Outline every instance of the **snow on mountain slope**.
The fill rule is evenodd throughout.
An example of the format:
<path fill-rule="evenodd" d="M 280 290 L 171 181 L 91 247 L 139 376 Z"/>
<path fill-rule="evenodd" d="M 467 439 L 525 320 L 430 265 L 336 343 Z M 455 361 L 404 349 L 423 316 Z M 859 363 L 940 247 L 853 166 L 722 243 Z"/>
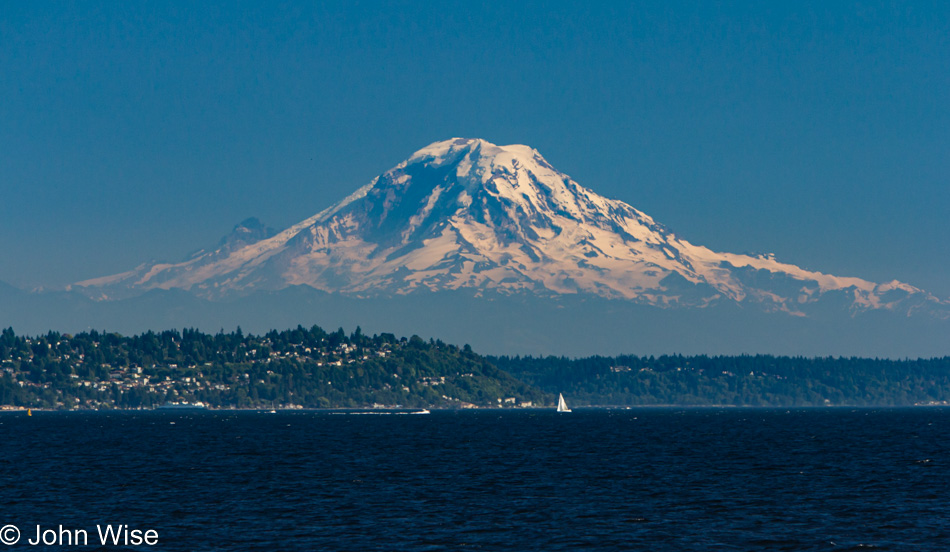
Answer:
<path fill-rule="evenodd" d="M 141 265 L 133 271 L 74 284 L 91 296 L 102 299 L 126 297 L 150 289 L 184 289 L 211 298 L 298 285 L 358 296 L 376 296 L 468 288 L 506 293 L 526 292 L 544 295 L 589 294 L 662 306 L 704 306 L 719 301 L 756 302 L 765 308 L 802 316 L 806 307 L 832 292 L 844 294 L 853 309 L 913 310 L 930 306 L 946 310 L 946 303 L 910 285 L 897 282 L 878 284 L 858 278 L 832 276 L 776 261 L 773 257 L 720 253 L 682 240 L 650 217 L 625 203 L 599 196 L 556 170 L 536 150 L 524 145 L 497 146 L 483 140 L 458 138 L 430 144 L 337 204 L 273 236 L 244 231 L 245 239 L 198 253 L 182 263 Z"/>

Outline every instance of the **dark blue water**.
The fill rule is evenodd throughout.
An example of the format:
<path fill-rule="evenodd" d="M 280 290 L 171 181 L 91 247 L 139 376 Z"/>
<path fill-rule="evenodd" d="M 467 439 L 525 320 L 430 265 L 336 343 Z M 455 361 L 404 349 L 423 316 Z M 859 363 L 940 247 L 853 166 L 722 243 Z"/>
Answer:
<path fill-rule="evenodd" d="M 88 530 L 91 549 L 98 547 L 95 525 L 111 523 L 158 531 L 159 544 L 141 550 L 426 550 L 859 550 L 944 551 L 950 539 L 950 409 L 884 410 L 747 410 L 725 409 L 544 412 L 434 412 L 430 415 L 338 415 L 322 412 L 168 412 L 0 414 L 0 525 L 15 524 L 24 536 L 14 549 L 31 549 L 24 540 L 35 537 L 36 525 Z"/>

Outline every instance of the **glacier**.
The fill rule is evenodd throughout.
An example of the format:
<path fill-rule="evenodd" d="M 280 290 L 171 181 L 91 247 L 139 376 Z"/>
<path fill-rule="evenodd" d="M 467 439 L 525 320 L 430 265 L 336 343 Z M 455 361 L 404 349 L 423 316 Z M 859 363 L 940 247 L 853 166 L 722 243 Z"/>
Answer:
<path fill-rule="evenodd" d="M 621 201 L 602 197 L 554 168 L 536 150 L 524 145 L 499 146 L 481 139 L 455 138 L 430 144 L 336 204 L 280 232 L 262 233 L 257 223 L 235 227 L 240 239 L 223 240 L 216 248 L 200 251 L 180 263 L 145 263 L 128 272 L 79 282 L 69 288 L 96 300 L 125 299 L 153 290 L 183 290 L 207 299 L 219 300 L 299 285 L 356 298 L 378 298 L 447 291 L 468 291 L 475 296 L 528 294 L 540 297 L 590 296 L 664 308 L 702 308 L 725 303 L 752 305 L 761 310 L 805 318 L 817 304 L 831 297 L 853 313 L 870 310 L 886 310 L 909 314 L 924 311 L 946 319 L 950 303 L 903 282 L 874 283 L 860 278 L 835 276 L 780 262 L 772 255 L 748 255 L 718 252 L 685 240 L 641 211 Z"/>

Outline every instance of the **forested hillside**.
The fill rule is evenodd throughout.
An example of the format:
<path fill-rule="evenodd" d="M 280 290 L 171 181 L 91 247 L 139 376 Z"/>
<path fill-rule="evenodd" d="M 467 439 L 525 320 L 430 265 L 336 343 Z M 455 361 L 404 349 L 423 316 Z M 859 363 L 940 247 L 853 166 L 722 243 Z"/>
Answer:
<path fill-rule="evenodd" d="M 150 408 L 167 404 L 198 403 L 220 408 L 436 407 L 441 408 L 548 406 L 560 392 L 574 405 L 732 405 L 739 406 L 920 405 L 948 404 L 950 397 L 950 358 L 907 360 L 757 356 L 628 356 L 573 359 L 562 357 L 484 357 L 464 347 L 418 337 L 398 338 L 391 334 L 365 335 L 358 328 L 350 334 L 297 326 L 294 330 L 272 331 L 260 336 L 244 334 L 241 330 L 208 334 L 195 330 L 152 332 L 131 336 L 93 331 L 70 335 L 52 332 L 36 337 L 18 336 L 11 328 L 0 332 L 0 407 L 73 409 Z"/>
<path fill-rule="evenodd" d="M 576 404 L 609 405 L 721 405 L 754 406 L 895 405 L 947 404 L 950 399 L 950 357 L 912 360 L 884 360 L 880 359 L 780 357 L 766 355 L 746 356 L 673 356 L 654 357 L 623 356 L 615 357 L 592 357 L 575 360 L 561 357 L 488 357 L 492 363 L 523 381 L 550 393 L 564 392 Z"/>
<path fill-rule="evenodd" d="M 500 371 L 468 347 L 461 348 L 433 340 L 426 341 L 416 336 L 398 339 L 392 334 L 366 336 L 358 329 L 348 336 L 342 329 L 329 333 L 316 326 L 269 333 L 262 336 L 246 335 L 239 331 L 210 335 L 195 330 L 151 332 L 129 337 L 94 331 L 71 335 L 52 332 L 40 337 L 18 337 L 11 328 L 0 334 L 0 405 L 57 408 L 148 408 L 168 403 L 201 402 L 213 407 L 262 408 L 285 407 L 429 406 L 452 407 L 522 405 L 544 401 L 543 395 Z"/>

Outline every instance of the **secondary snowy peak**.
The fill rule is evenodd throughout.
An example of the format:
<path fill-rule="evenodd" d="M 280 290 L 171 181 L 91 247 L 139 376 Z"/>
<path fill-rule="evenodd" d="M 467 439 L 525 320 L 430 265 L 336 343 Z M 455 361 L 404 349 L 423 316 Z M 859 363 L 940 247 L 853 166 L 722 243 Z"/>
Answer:
<path fill-rule="evenodd" d="M 683 240 L 645 214 L 620 201 L 607 199 L 585 188 L 551 166 L 536 150 L 524 145 L 497 146 L 484 140 L 456 138 L 428 145 L 337 204 L 273 236 L 256 230 L 260 223 L 239 225 L 235 232 L 247 230 L 250 240 L 228 240 L 213 251 L 202 251 L 182 263 L 142 265 L 131 272 L 76 284 L 98 297 L 119 297 L 153 288 L 181 288 L 212 297 L 302 284 L 330 292 L 374 296 L 460 289 L 490 290 L 501 293 L 590 294 L 663 306 L 702 306 L 721 301 L 755 302 L 769 309 L 801 315 L 809 305 L 832 292 L 843 295 L 852 308 L 914 309 L 943 303 L 911 286 L 897 282 L 877 284 L 857 278 L 840 278 L 778 262 L 774 257 L 719 253 Z"/>

